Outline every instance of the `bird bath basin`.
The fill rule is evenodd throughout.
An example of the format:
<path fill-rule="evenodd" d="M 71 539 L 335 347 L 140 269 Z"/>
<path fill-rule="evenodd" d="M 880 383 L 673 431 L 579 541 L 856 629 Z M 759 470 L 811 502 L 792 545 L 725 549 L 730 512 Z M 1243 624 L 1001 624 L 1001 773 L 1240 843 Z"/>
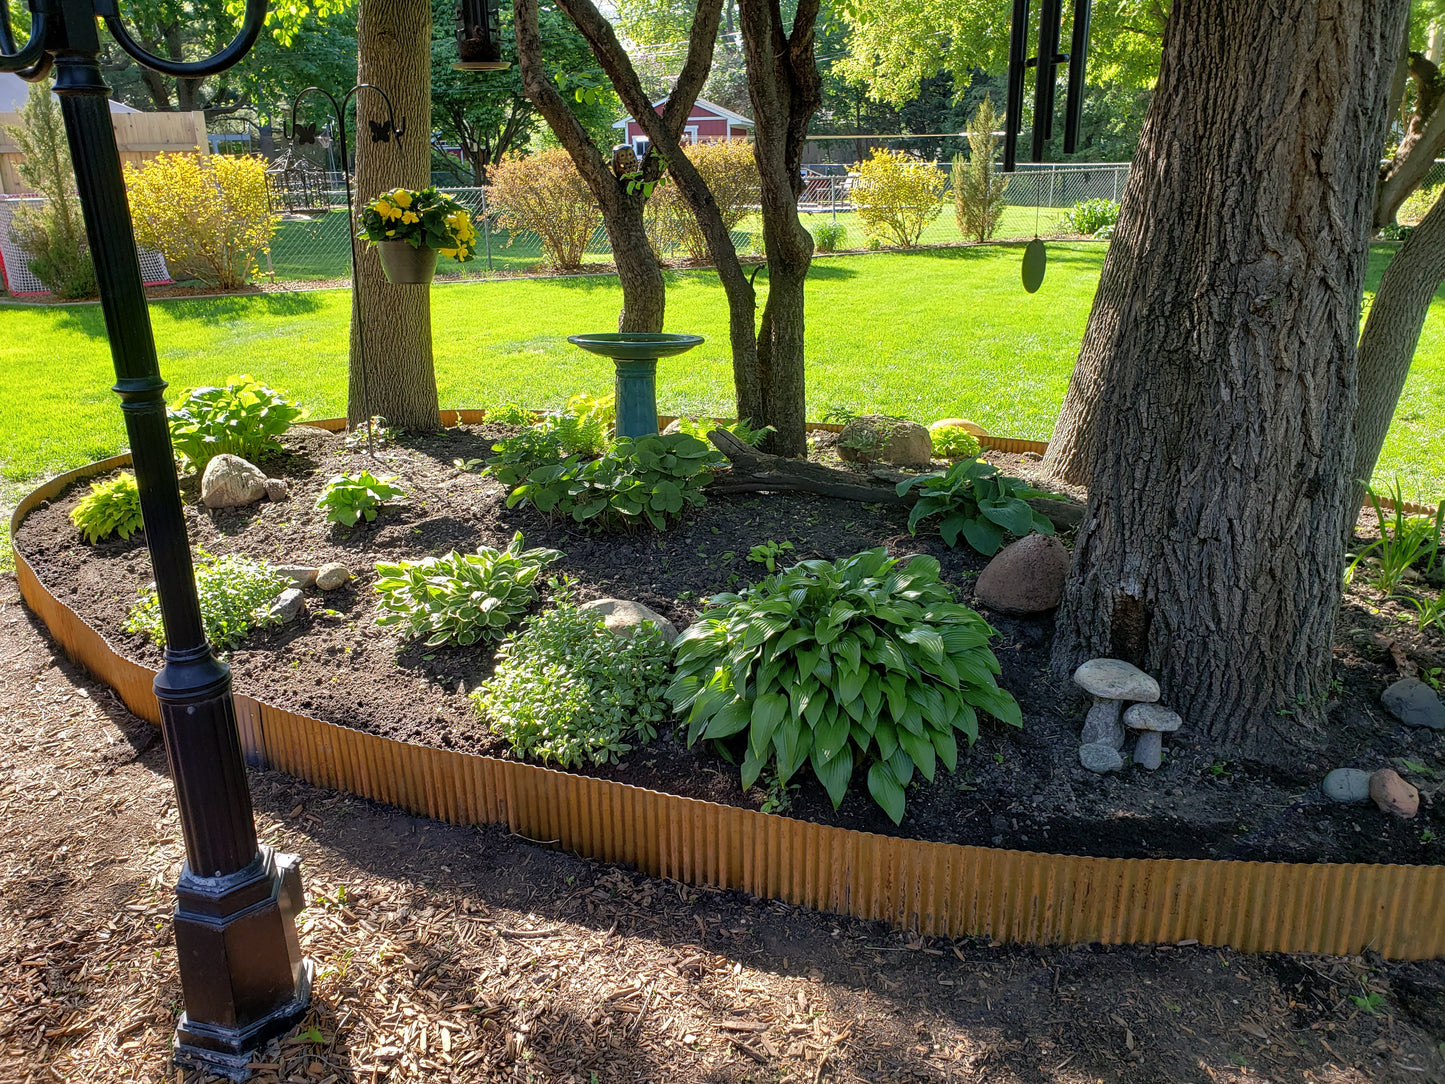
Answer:
<path fill-rule="evenodd" d="M 702 336 L 668 333 L 621 332 L 617 333 L 598 333 L 569 336 L 568 341 L 588 352 L 613 359 L 616 370 L 615 384 L 616 436 L 632 438 L 653 435 L 658 433 L 655 388 L 657 359 L 682 353 L 705 341 Z"/>

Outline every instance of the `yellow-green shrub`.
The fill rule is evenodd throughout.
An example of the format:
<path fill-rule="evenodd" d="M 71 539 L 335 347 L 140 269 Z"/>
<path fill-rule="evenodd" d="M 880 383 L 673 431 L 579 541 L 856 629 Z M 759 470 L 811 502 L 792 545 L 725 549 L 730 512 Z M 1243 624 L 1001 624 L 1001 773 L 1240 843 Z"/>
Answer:
<path fill-rule="evenodd" d="M 855 165 L 857 179 L 852 192 L 854 207 L 869 237 L 887 238 L 901 247 L 913 247 L 917 244 L 926 225 L 939 215 L 946 179 L 935 163 L 923 161 L 905 153 L 881 149 L 874 151 L 867 161 Z"/>
<path fill-rule="evenodd" d="M 732 230 L 754 211 L 760 201 L 760 179 L 751 142 L 741 139 L 702 142 L 685 147 L 684 152 L 707 185 L 717 205 L 725 228 Z M 706 239 L 690 207 L 675 184 L 666 184 L 655 189 L 647 204 L 649 233 L 656 248 L 665 244 L 676 244 L 693 260 L 708 259 Z"/>
<path fill-rule="evenodd" d="M 1441 194 L 1442 186 L 1419 187 L 1407 197 L 1398 210 L 1396 218 L 1399 224 L 1412 226 L 1418 224 L 1429 211 Z"/>
<path fill-rule="evenodd" d="M 234 289 L 245 284 L 254 267 L 257 255 L 268 248 L 277 221 L 268 204 L 265 163 L 261 158 L 162 153 L 139 167 L 125 165 L 125 176 L 137 241 L 142 247 L 160 250 L 176 277 L 190 277 L 217 288 Z"/>
<path fill-rule="evenodd" d="M 509 156 L 489 171 L 488 202 L 495 212 L 497 225 L 509 232 L 509 244 L 523 233 L 535 233 L 540 240 L 546 263 L 561 270 L 580 267 L 585 249 L 602 220 L 601 210 L 566 150 L 555 148 L 524 156 Z"/>

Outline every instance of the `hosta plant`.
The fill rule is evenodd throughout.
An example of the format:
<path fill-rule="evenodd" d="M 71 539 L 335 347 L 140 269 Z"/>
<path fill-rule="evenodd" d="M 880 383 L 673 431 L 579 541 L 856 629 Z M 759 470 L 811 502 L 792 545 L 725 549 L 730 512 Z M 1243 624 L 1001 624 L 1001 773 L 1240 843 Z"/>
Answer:
<path fill-rule="evenodd" d="M 382 504 L 403 496 L 404 490 L 392 484 L 396 479 L 377 480 L 367 469 L 355 475 L 336 475 L 329 480 L 316 504 L 317 508 L 327 511 L 326 520 L 349 527 L 353 526 L 361 519 L 370 522 L 374 521 Z"/>
<path fill-rule="evenodd" d="M 868 791 L 896 824 L 905 814 L 905 791 L 916 771 L 931 781 L 940 762 L 950 772 L 957 767 L 957 731 L 971 744 L 976 738 L 978 709 L 1014 726 L 1022 724 L 1018 703 L 995 683 L 1000 667 L 987 644 L 994 631 L 979 614 L 955 601 L 953 591 L 939 579 L 939 562 L 924 555 L 901 561 L 879 547 L 836 562 L 806 560 L 739 593 L 714 596 L 703 618 L 684 632 L 676 644 L 676 676 L 668 691 L 676 712 L 686 714 L 688 743 L 704 739 L 742 743 L 742 783 L 749 787 L 770 767 L 782 785 L 807 764 L 837 806 L 844 798 L 857 771 L 866 770 Z"/>
<path fill-rule="evenodd" d="M 376 565 L 377 625 L 398 626 L 410 637 L 425 637 L 426 646 L 461 645 L 503 638 L 508 627 L 519 619 L 536 597 L 534 580 L 545 567 L 562 555 L 559 551 L 541 548 L 523 550 L 523 536 L 519 531 L 505 551 L 481 545 L 474 555 L 451 551 L 443 556 Z"/>
<path fill-rule="evenodd" d="M 919 496 L 909 516 L 908 530 L 915 535 L 920 521 L 940 515 L 939 531 L 945 543 L 951 547 L 956 546 L 960 536 L 978 553 L 988 557 L 998 551 L 1008 532 L 1020 537 L 1035 531 L 1047 535 L 1055 533 L 1052 523 L 1028 505 L 1024 498 L 1038 495 L 1038 491 L 1015 479 L 1009 478 L 981 459 L 959 460 L 945 472 L 934 472 L 916 476 L 898 484 L 897 491 L 900 496 L 917 486 Z"/>
<path fill-rule="evenodd" d="M 978 440 L 967 430 L 960 426 L 942 426 L 929 430 L 935 456 L 948 459 L 976 458 L 981 450 Z"/>
<path fill-rule="evenodd" d="M 254 628 L 269 622 L 267 611 L 279 594 L 293 584 L 291 578 L 278 572 L 265 562 L 238 554 L 215 556 L 198 549 L 194 572 L 204 629 L 208 641 L 216 648 L 228 648 L 240 641 Z M 166 643 L 158 597 L 154 585 L 143 589 L 127 620 L 126 631 L 144 634 L 162 647 Z"/>
<path fill-rule="evenodd" d="M 207 463 L 218 454 L 227 453 L 253 460 L 266 450 L 280 450 L 279 436 L 305 413 L 299 405 L 248 375 L 228 376 L 226 386 L 191 389 L 168 413 L 172 445 L 194 471 L 203 471 Z"/>
<path fill-rule="evenodd" d="M 620 438 L 600 459 L 585 461 L 575 455 L 530 469 L 507 497 L 508 508 L 526 500 L 543 513 L 570 516 L 573 520 L 626 527 L 645 521 L 660 530 L 687 505 L 698 506 L 706 502 L 703 489 L 726 458 L 703 442 L 681 433 L 632 439 Z M 500 464 L 493 474 L 509 485 L 521 464 Z"/>
<path fill-rule="evenodd" d="M 640 625 L 628 640 L 609 633 L 599 615 L 580 612 L 570 594 L 563 593 L 555 607 L 529 620 L 524 629 L 500 648 L 494 673 L 471 697 L 493 732 L 506 739 L 514 753 L 571 768 L 614 761 L 637 745 L 652 742 L 668 707 L 666 693 L 671 671 L 671 648 L 659 630 L 651 624 Z"/>
<path fill-rule="evenodd" d="M 122 472 L 107 482 L 92 483 L 90 494 L 84 498 L 70 514 L 70 518 L 87 542 L 92 544 L 114 535 L 125 540 L 142 527 L 142 520 L 139 495 L 136 479 L 131 472 Z"/>

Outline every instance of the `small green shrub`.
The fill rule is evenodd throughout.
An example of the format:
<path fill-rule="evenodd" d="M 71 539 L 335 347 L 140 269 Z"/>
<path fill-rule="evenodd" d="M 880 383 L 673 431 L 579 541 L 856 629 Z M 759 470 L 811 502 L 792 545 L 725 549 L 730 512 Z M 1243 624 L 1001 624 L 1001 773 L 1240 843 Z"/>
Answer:
<path fill-rule="evenodd" d="M 814 240 L 816 250 L 821 253 L 833 253 L 843 244 L 847 236 L 847 229 L 843 224 L 835 221 L 828 221 L 813 227 L 811 232 Z"/>
<path fill-rule="evenodd" d="M 554 432 L 564 453 L 593 457 L 601 455 L 610 445 L 612 431 L 615 425 L 615 401 L 612 395 L 594 398 L 584 395 L 576 395 L 569 399 L 565 410 L 544 420 L 544 427 Z"/>
<path fill-rule="evenodd" d="M 377 625 L 402 627 L 408 637 L 426 636 L 426 646 L 469 645 L 480 640 L 499 640 L 536 598 L 534 582 L 541 570 L 561 556 L 559 551 L 541 548 L 523 550 L 523 535 L 519 532 L 503 552 L 481 545 L 473 556 L 453 551 L 443 556 L 376 565 Z"/>
<path fill-rule="evenodd" d="M 739 593 L 714 596 L 703 618 L 684 632 L 676 644 L 676 677 L 668 693 L 678 714 L 687 711 L 687 739 L 743 742 L 742 783 L 749 787 L 772 765 L 782 786 L 807 763 L 837 807 L 846 795 L 856 769 L 866 765 L 868 790 L 895 824 L 905 815 L 905 791 L 916 770 L 931 781 L 939 761 L 951 772 L 957 765 L 956 729 L 972 744 L 977 735 L 977 708 L 1017 727 L 1023 724 L 1018 704 L 994 681 L 1000 667 L 987 645 L 994 632 L 979 614 L 956 602 L 933 557 L 915 556 L 904 565 L 880 547 L 837 562 L 805 561 Z"/>
<path fill-rule="evenodd" d="M 1000 124 L 990 96 L 985 95 L 969 124 L 966 134 L 971 154 L 967 160 L 960 155 L 954 157 L 950 182 L 954 200 L 955 218 L 960 234 L 967 239 L 982 242 L 989 240 L 996 230 L 1006 204 L 1006 193 L 1010 178 L 995 170 L 994 163 L 999 140 L 995 133 Z"/>
<path fill-rule="evenodd" d="M 560 463 L 564 457 L 560 440 L 555 431 L 543 426 L 530 426 L 512 436 L 492 444 L 493 455 L 487 459 L 483 473 L 494 477 L 502 484 L 510 487 L 519 484 L 534 470 L 540 467 Z"/>
<path fill-rule="evenodd" d="M 977 458 L 981 449 L 978 440 L 962 426 L 943 426 L 930 431 L 934 451 L 937 456 L 950 459 Z"/>
<path fill-rule="evenodd" d="M 226 386 L 190 389 L 168 413 L 172 445 L 193 470 L 200 471 L 217 455 L 227 453 L 253 460 L 267 450 L 280 450 L 279 436 L 305 413 L 299 405 L 248 375 L 228 376 Z"/>
<path fill-rule="evenodd" d="M 1092 199 L 1077 203 L 1063 214 L 1059 221 L 1059 228 L 1063 233 L 1093 236 L 1101 229 L 1116 223 L 1119 212 L 1119 204 L 1115 201 L 1107 199 Z"/>
<path fill-rule="evenodd" d="M 942 211 L 941 198 L 947 179 L 934 162 L 925 161 L 902 151 L 875 149 L 866 161 L 854 165 L 856 179 L 852 192 L 855 213 L 871 240 L 886 240 L 901 247 L 910 248 L 917 245 L 925 228 Z"/>
<path fill-rule="evenodd" d="M 399 432 L 399 428 L 387 426 L 385 417 L 375 415 L 351 428 L 343 439 L 344 446 L 349 450 L 357 450 L 372 447 L 382 447 L 393 442 Z"/>
<path fill-rule="evenodd" d="M 620 438 L 602 458 L 585 462 L 577 455 L 535 466 L 504 460 L 522 454 L 517 448 L 505 449 L 487 468 L 504 484 L 516 484 L 506 501 L 508 508 L 526 501 L 545 514 L 569 515 L 576 521 L 626 527 L 645 521 L 660 530 L 687 505 L 699 506 L 706 502 L 703 490 L 726 458 L 703 442 L 682 433 L 633 439 Z"/>
<path fill-rule="evenodd" d="M 1438 184 L 1433 186 L 1416 188 L 1401 204 L 1396 215 L 1398 223 L 1403 226 L 1413 226 L 1418 224 L 1431 209 L 1445 187 Z"/>
<path fill-rule="evenodd" d="M 1380 229 L 1378 235 L 1380 240 L 1387 241 L 1401 242 L 1405 241 L 1413 230 L 1414 226 L 1389 223 Z"/>
<path fill-rule="evenodd" d="M 1365 557 L 1373 554 L 1376 562 L 1376 572 L 1368 580 L 1370 585 L 1389 595 L 1397 590 L 1407 571 L 1423 559 L 1424 571 L 1431 571 L 1439 556 L 1442 530 L 1445 526 L 1445 501 L 1441 501 L 1434 517 L 1409 515 L 1405 512 L 1401 485 L 1397 479 L 1387 495 L 1394 505 L 1393 514 L 1387 519 L 1378 494 L 1372 487 L 1367 487 L 1368 498 L 1376 513 L 1382 537 L 1361 551 L 1350 564 L 1346 578 L 1353 579 L 1355 569 Z"/>
<path fill-rule="evenodd" d="M 517 426 L 531 426 L 534 420 L 533 412 L 514 402 L 509 402 L 495 406 L 487 408 L 485 412 L 486 421 L 490 423 Z"/>
<path fill-rule="evenodd" d="M 763 543 L 751 548 L 747 557 L 748 561 L 764 565 L 769 573 L 776 573 L 778 561 L 785 553 L 791 553 L 794 549 L 793 544 L 789 541 L 778 542 L 770 539 Z"/>
<path fill-rule="evenodd" d="M 946 544 L 954 548 L 960 535 L 981 555 L 990 556 L 1000 548 L 1007 532 L 1021 537 L 1033 531 L 1052 536 L 1055 528 L 1047 518 L 1035 512 L 1022 498 L 1038 494 L 1030 486 L 1004 475 L 983 460 L 971 459 L 957 462 L 945 472 L 934 472 L 916 476 L 898 484 L 897 491 L 900 497 L 916 486 L 920 495 L 909 516 L 909 532 L 915 535 L 919 522 L 933 516 L 943 516 L 938 529 Z"/>
<path fill-rule="evenodd" d="M 131 472 L 121 472 L 112 480 L 91 485 L 91 493 L 83 499 L 70 514 L 71 521 L 79 530 L 87 542 L 94 544 L 113 534 L 124 540 L 143 527 L 139 495 L 136 479 Z"/>
<path fill-rule="evenodd" d="M 374 521 L 382 504 L 402 496 L 404 492 L 400 487 L 389 484 L 396 479 L 378 480 L 366 469 L 355 475 L 336 475 L 329 480 L 316 504 L 317 508 L 327 511 L 326 521 L 352 527 L 361 519 L 370 522 Z"/>
<path fill-rule="evenodd" d="M 239 642 L 253 629 L 269 622 L 265 612 L 280 593 L 293 584 L 290 577 L 278 573 L 266 562 L 236 554 L 217 557 L 198 549 L 195 576 L 205 634 L 212 646 L 218 649 L 228 648 Z M 125 627 L 128 632 L 141 633 L 164 648 L 166 642 L 157 593 L 153 586 L 142 589 L 140 598 L 131 611 Z"/>
<path fill-rule="evenodd" d="M 499 648 L 494 674 L 471 697 L 493 732 L 506 739 L 514 753 L 571 768 L 613 762 L 636 746 L 654 740 L 668 707 L 665 695 L 671 671 L 671 648 L 656 626 L 640 625 L 629 640 L 615 637 L 595 615 L 580 612 L 570 596 L 561 597 L 556 607 L 530 619 L 520 634 Z"/>

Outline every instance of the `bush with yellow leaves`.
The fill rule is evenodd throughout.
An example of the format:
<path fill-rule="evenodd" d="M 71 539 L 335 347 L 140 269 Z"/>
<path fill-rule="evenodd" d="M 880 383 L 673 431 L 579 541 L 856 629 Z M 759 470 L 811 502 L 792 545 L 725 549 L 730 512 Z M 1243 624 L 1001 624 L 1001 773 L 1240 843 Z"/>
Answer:
<path fill-rule="evenodd" d="M 925 227 L 940 214 L 946 177 L 935 163 L 922 160 L 903 152 L 877 149 L 866 162 L 854 165 L 857 176 L 852 193 L 853 202 L 859 219 L 870 237 L 883 238 L 908 249 L 917 245 Z"/>
<path fill-rule="evenodd" d="M 269 207 L 264 159 L 252 156 L 240 157 L 163 152 L 141 166 L 125 165 L 125 177 L 138 245 L 161 251 L 174 277 L 193 278 L 216 288 L 231 289 L 242 287 L 255 267 L 257 255 L 267 249 L 278 219 Z"/>
<path fill-rule="evenodd" d="M 742 139 L 708 141 L 684 147 L 684 152 L 710 190 L 721 214 L 724 227 L 731 231 L 759 206 L 760 198 L 760 178 L 751 142 Z M 660 251 L 667 245 L 678 245 L 690 260 L 701 261 L 708 258 L 706 239 L 690 207 L 674 183 L 657 187 L 647 205 L 648 231 L 654 248 Z"/>
<path fill-rule="evenodd" d="M 525 156 L 509 156 L 489 171 L 488 204 L 494 209 L 497 225 L 509 232 L 509 246 L 520 234 L 535 233 L 540 240 L 546 264 L 562 270 L 580 267 L 585 249 L 602 222 L 601 210 L 566 150 L 556 148 Z"/>

